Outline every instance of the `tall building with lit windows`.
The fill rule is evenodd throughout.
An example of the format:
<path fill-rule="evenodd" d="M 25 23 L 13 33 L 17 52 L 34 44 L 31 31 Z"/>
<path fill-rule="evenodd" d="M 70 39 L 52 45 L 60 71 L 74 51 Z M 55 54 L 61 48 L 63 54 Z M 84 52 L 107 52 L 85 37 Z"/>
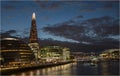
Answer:
<path fill-rule="evenodd" d="M 37 32 L 36 21 L 36 17 L 34 12 L 32 15 L 32 18 L 31 27 L 29 41 L 29 45 L 32 51 L 34 52 L 35 58 L 37 61 L 40 57 L 39 52 L 40 50 L 38 40 Z"/>

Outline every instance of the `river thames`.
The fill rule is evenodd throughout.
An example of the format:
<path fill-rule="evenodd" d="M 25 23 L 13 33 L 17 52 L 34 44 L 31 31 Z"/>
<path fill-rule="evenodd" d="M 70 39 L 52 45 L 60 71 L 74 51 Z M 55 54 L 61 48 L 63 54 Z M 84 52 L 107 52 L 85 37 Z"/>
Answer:
<path fill-rule="evenodd" d="M 119 62 L 117 61 L 114 61 L 110 62 L 101 62 L 95 65 L 96 66 L 89 65 L 89 63 L 83 62 L 85 63 L 81 62 L 76 62 L 68 64 L 57 66 L 51 67 L 40 69 L 38 69 L 30 71 L 23 72 L 15 74 L 10 75 L 12 76 L 19 76 L 17 75 L 22 76 L 38 76 L 42 75 L 51 76 L 56 76 L 60 75 L 64 76 L 68 76 L 81 75 L 81 76 L 86 75 L 104 75 L 102 76 L 111 75 L 118 76 L 119 74 Z"/>

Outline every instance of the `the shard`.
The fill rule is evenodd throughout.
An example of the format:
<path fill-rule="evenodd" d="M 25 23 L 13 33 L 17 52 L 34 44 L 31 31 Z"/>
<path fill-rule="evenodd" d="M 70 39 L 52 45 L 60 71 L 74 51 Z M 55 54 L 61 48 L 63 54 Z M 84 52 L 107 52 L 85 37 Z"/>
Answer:
<path fill-rule="evenodd" d="M 36 24 L 36 20 L 35 13 L 33 13 L 32 16 L 32 20 L 30 33 L 30 37 L 29 40 L 30 38 L 29 42 L 32 43 L 37 43 L 38 42 L 37 29 Z"/>
<path fill-rule="evenodd" d="M 36 17 L 34 12 L 32 15 L 32 18 L 31 27 L 29 41 L 29 45 L 31 49 L 34 53 L 36 61 L 38 61 L 38 60 L 40 57 L 40 48 L 38 40 L 37 30 L 36 23 Z"/>

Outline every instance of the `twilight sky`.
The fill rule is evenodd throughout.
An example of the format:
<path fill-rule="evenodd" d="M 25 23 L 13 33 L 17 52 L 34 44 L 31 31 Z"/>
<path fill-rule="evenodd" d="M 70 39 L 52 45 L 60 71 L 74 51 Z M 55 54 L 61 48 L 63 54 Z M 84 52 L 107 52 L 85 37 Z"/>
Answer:
<path fill-rule="evenodd" d="M 12 35 L 22 37 L 28 37 L 29 35 L 31 24 L 31 17 L 33 12 L 37 13 L 36 14 L 36 18 L 38 33 L 39 38 L 44 39 L 52 38 L 52 39 L 60 41 L 65 41 L 78 43 L 89 44 L 102 44 L 106 43 L 106 44 L 112 41 L 113 42 L 119 41 L 119 2 L 114 0 L 106 1 L 63 1 L 43 1 L 37 0 L 27 1 L 11 0 L 13 1 L 8 0 L 4 1 L 2 0 L 1 3 L 1 32 L 4 33 L 9 33 Z"/>

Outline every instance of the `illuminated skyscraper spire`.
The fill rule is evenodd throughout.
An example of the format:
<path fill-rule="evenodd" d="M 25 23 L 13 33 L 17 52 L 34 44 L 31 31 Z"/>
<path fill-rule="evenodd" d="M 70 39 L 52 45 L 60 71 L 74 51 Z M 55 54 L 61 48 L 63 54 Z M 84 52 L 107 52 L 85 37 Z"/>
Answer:
<path fill-rule="evenodd" d="M 36 20 L 35 13 L 33 13 L 32 16 L 31 28 L 30 32 L 29 45 L 35 56 L 36 62 L 37 62 L 40 57 L 40 46 L 39 46 L 37 33 Z"/>
<path fill-rule="evenodd" d="M 36 19 L 35 14 L 34 12 L 32 15 L 32 19 Z"/>
<path fill-rule="evenodd" d="M 33 43 L 37 43 L 38 42 L 37 29 L 36 24 L 36 20 L 35 13 L 33 13 L 32 16 L 32 20 L 30 33 L 30 41 L 28 42 Z"/>

